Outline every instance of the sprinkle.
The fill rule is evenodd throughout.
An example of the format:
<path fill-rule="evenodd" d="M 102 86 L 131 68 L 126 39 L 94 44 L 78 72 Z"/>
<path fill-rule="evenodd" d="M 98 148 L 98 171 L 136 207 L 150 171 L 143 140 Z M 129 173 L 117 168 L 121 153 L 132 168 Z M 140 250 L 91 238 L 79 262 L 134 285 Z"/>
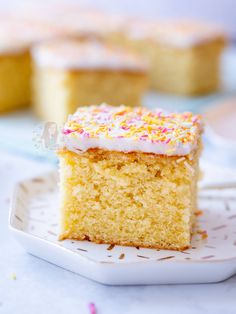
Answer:
<path fill-rule="evenodd" d="M 199 118 L 199 116 L 196 116 L 192 118 L 192 122 L 194 123 L 198 122 Z"/>
<path fill-rule="evenodd" d="M 63 134 L 66 135 L 72 133 L 74 131 L 67 129 L 63 129 Z"/>
<path fill-rule="evenodd" d="M 185 154 L 191 151 L 191 147 L 196 144 L 201 130 L 199 126 L 201 121 L 201 117 L 188 112 L 184 113 L 168 113 L 162 110 L 151 111 L 142 107 L 131 107 L 125 106 L 113 107 L 106 104 L 103 104 L 98 106 L 80 107 L 75 114 L 70 117 L 63 130 L 64 138 L 83 139 L 127 139 L 136 142 L 151 144 L 164 145 L 166 154 L 174 156 L 179 147 L 186 147 Z M 185 167 L 192 169 L 190 165 Z"/>
<path fill-rule="evenodd" d="M 96 314 L 97 313 L 95 304 L 93 303 L 89 303 L 88 305 L 90 314 Z"/>

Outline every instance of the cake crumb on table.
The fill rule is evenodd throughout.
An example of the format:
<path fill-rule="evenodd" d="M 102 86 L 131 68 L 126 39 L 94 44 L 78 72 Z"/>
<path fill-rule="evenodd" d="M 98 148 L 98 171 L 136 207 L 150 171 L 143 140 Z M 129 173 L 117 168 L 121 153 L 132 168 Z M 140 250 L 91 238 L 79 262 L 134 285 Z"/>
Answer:
<path fill-rule="evenodd" d="M 195 214 L 194 212 L 195 216 L 198 216 L 196 217 L 203 215 L 203 211 L 201 210 L 197 210 L 196 212 L 195 210 Z"/>
<path fill-rule="evenodd" d="M 209 238 L 208 237 L 207 231 L 205 230 L 198 230 L 197 233 L 198 234 L 201 236 L 202 240 Z"/>
<path fill-rule="evenodd" d="M 12 280 L 16 280 L 17 278 L 15 273 L 13 273 L 15 272 L 11 273 L 10 277 Z"/>

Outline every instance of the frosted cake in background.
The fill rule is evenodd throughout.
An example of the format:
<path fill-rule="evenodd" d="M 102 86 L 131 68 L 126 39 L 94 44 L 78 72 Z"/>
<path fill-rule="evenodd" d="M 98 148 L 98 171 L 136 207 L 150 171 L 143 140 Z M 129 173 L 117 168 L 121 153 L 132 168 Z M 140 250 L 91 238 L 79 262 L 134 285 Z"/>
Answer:
<path fill-rule="evenodd" d="M 30 50 L 38 43 L 46 42 L 51 39 L 57 39 L 64 38 L 90 42 L 96 40 L 102 42 L 101 46 L 117 43 L 123 50 L 130 49 L 145 59 L 151 65 L 148 69 L 140 71 L 140 64 L 137 71 L 131 71 L 121 67 L 112 80 L 107 79 L 108 71 L 111 75 L 111 68 L 105 72 L 110 66 L 99 69 L 105 74 L 99 78 L 98 90 L 102 90 L 100 97 L 95 93 L 93 98 L 84 103 L 80 102 L 84 100 L 84 96 L 80 97 L 78 105 L 83 105 L 105 101 L 114 104 L 126 103 L 128 106 L 140 103 L 141 96 L 146 88 L 144 88 L 147 74 L 149 74 L 151 88 L 161 92 L 184 95 L 199 95 L 217 91 L 220 86 L 220 75 L 219 71 L 220 57 L 226 42 L 225 34 L 217 28 L 206 23 L 190 21 L 166 21 L 150 22 L 98 11 L 72 2 L 59 1 L 56 6 L 51 3 L 44 4 L 38 3 L 33 4 L 29 2 L 7 8 L 0 12 L 0 113 L 21 108 L 31 103 L 32 95 L 31 87 L 32 81 L 32 74 Z M 36 60 L 36 81 L 45 82 L 43 67 L 39 66 Z M 119 93 L 114 93 L 116 101 L 111 98 L 112 84 L 116 76 Z M 41 87 L 34 89 L 38 104 L 46 95 L 39 95 Z M 67 114 L 62 113 L 61 108 L 57 118 L 62 121 Z M 95 77 L 87 91 L 94 91 Z M 75 79 L 70 80 L 70 88 L 78 79 L 78 75 L 74 75 Z M 54 106 L 48 110 L 56 117 L 57 112 L 53 112 Z M 43 111 L 36 110 L 44 120 Z M 51 79 L 56 71 L 49 70 Z M 64 87 L 58 92 L 65 96 Z M 132 80 L 133 88 L 127 88 Z M 68 56 L 68 64 L 71 57 L 65 54 L 65 60 Z M 98 76 L 98 67 L 93 75 Z M 119 59 L 117 68 L 123 63 Z M 89 80 L 90 80 L 92 72 L 90 68 Z M 101 59 L 101 64 L 108 62 Z M 72 104 L 73 112 L 76 107 Z M 105 92 L 106 98 L 102 97 Z M 57 79 L 60 80 L 61 73 Z"/>
<path fill-rule="evenodd" d="M 201 149 L 201 118 L 190 113 L 177 114 L 164 112 L 163 110 L 150 111 L 144 108 L 133 108 L 125 106 L 114 107 L 104 104 L 100 106 L 81 107 L 68 120 L 63 129 L 64 137 L 64 148 L 58 152 L 60 163 L 61 215 L 61 226 L 60 239 L 68 239 L 89 240 L 99 243 L 105 243 L 165 249 L 184 250 L 190 246 L 192 228 L 194 223 L 194 212 L 197 208 L 197 183 L 199 172 L 198 168 L 199 156 Z"/>
<path fill-rule="evenodd" d="M 43 25 L 31 22 L 24 22 L 21 20 L 17 20 L 13 21 L 2 17 L 0 21 L 0 113 L 22 108 L 30 104 L 31 98 L 31 62 L 30 49 L 32 45 L 41 41 L 60 36 L 59 32 L 51 28 L 46 27 Z"/>
<path fill-rule="evenodd" d="M 60 123 L 65 122 L 69 114 L 73 113 L 79 106 L 100 103 L 104 101 L 108 102 L 113 105 L 117 105 L 124 103 L 133 106 L 141 104 L 142 97 L 147 87 L 147 75 L 148 67 L 146 62 L 140 57 L 132 53 L 98 42 L 81 42 L 69 40 L 60 40 L 40 45 L 33 50 L 34 66 L 33 99 L 34 111 L 41 119 Z"/>
<path fill-rule="evenodd" d="M 115 41 L 123 46 L 131 48 L 145 56 L 150 62 L 150 84 L 152 88 L 162 92 L 186 95 L 198 95 L 213 92 L 218 90 L 220 86 L 220 58 L 223 50 L 226 44 L 226 36 L 222 30 L 212 25 L 202 22 L 182 20 L 178 21 L 167 21 L 151 22 L 136 20 L 128 22 L 123 32 L 117 33 Z"/>
<path fill-rule="evenodd" d="M 106 13 L 93 8 L 91 8 L 84 6 L 79 3 L 73 2 L 58 1 L 56 6 L 51 3 L 38 3 L 37 5 L 30 3 L 24 6 L 21 6 L 13 12 L 12 19 L 21 19 L 24 21 L 29 22 L 33 21 L 52 28 L 56 29 L 61 32 L 67 37 L 82 40 L 89 40 L 93 39 L 106 41 L 114 34 L 121 31 L 126 22 L 127 18 L 117 14 Z"/>

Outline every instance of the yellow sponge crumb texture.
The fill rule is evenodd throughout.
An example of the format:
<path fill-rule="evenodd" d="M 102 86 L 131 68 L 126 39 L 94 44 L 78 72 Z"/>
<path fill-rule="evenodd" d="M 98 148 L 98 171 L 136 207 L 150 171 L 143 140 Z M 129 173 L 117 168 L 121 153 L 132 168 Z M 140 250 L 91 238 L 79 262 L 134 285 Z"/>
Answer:
<path fill-rule="evenodd" d="M 60 239 L 69 239 L 89 240 L 99 243 L 105 243 L 165 249 L 183 250 L 190 246 L 191 234 L 196 203 L 198 171 L 198 160 L 199 150 L 185 157 L 174 156 L 170 157 L 146 153 L 136 152 L 128 153 L 109 151 L 98 149 L 90 149 L 89 151 L 79 154 L 74 153 L 66 150 L 59 152 L 60 163 L 61 213 L 61 228 Z"/>
<path fill-rule="evenodd" d="M 173 47 L 165 44 L 146 39 L 133 40 L 129 39 L 124 36 L 117 36 L 111 40 L 111 41 L 128 48 L 144 56 L 150 63 L 150 87 L 161 92 L 185 95 L 199 95 L 217 91 L 220 87 L 220 60 L 221 54 L 226 44 L 225 39 L 221 38 L 198 45 L 192 47 L 180 48 Z"/>
<path fill-rule="evenodd" d="M 62 70 L 40 67 L 35 66 L 34 75 L 34 89 L 33 98 L 34 110 L 41 119 L 48 121 L 54 121 L 60 123 L 64 123 L 69 115 L 74 113 L 78 106 L 85 106 L 105 102 L 115 106 L 125 103 L 130 106 L 136 106 L 141 104 L 142 97 L 147 87 L 147 74 L 142 72 L 108 71 L 95 71 L 91 70 L 71 71 Z"/>
<path fill-rule="evenodd" d="M 29 54 L 30 53 L 26 52 L 21 54 L 3 55 L 0 58 L 0 113 L 22 108 L 30 103 L 31 93 L 31 63 Z"/>

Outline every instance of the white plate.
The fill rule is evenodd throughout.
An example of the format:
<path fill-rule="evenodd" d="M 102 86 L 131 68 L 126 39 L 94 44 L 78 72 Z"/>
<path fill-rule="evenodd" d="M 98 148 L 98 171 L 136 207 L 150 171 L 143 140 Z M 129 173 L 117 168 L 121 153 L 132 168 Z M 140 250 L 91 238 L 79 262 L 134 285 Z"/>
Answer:
<path fill-rule="evenodd" d="M 10 229 L 15 236 L 30 253 L 50 262 L 101 283 L 115 285 L 146 284 L 193 283 L 217 282 L 225 279 L 236 273 L 236 189 L 212 190 L 205 190 L 200 193 L 200 207 L 205 213 L 199 217 L 200 228 L 208 232 L 208 239 L 203 239 L 199 233 L 193 237 L 191 249 L 180 252 L 130 247 L 112 246 L 84 241 L 74 241 L 68 240 L 61 242 L 57 240 L 58 228 L 58 201 L 57 174 L 53 172 L 18 184 L 14 196 L 10 214 Z"/>

